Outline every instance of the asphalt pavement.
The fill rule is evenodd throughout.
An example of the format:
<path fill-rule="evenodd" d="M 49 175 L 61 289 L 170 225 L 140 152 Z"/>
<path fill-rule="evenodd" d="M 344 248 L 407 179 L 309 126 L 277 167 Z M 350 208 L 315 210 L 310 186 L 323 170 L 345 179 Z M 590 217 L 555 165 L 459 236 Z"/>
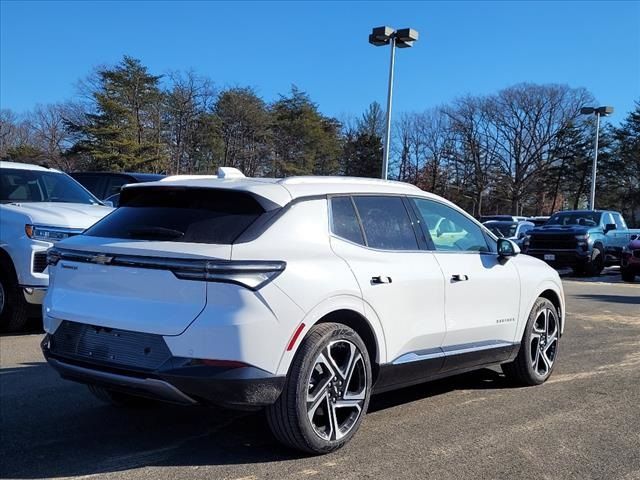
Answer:
<path fill-rule="evenodd" d="M 63 380 L 45 363 L 39 350 L 40 332 L 0 337 L 0 478 L 30 479 L 91 476 L 97 478 L 148 479 L 340 479 L 601 479 L 640 480 L 640 284 L 622 284 L 616 271 L 595 279 L 564 278 L 568 317 L 556 368 L 548 383 L 538 387 L 515 388 L 496 370 L 485 370 L 376 396 L 356 437 L 343 450 L 318 458 L 301 455 L 279 446 L 272 437 L 262 414 L 167 406 L 136 410 L 116 409 L 98 402 L 84 386 Z"/>

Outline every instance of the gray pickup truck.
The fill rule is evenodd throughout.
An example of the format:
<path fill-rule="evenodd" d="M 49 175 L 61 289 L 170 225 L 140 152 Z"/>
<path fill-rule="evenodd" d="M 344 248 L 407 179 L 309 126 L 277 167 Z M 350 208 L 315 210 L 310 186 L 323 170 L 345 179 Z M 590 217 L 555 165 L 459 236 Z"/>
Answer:
<path fill-rule="evenodd" d="M 571 267 L 576 274 L 599 275 L 605 266 L 616 265 L 620 263 L 623 248 L 630 242 L 631 236 L 640 234 L 640 230 L 629 230 L 620 212 L 595 210 L 576 210 L 574 211 L 561 211 L 554 214 L 545 224 L 530 231 L 524 245 L 525 253 L 543 260 L 555 268 Z"/>

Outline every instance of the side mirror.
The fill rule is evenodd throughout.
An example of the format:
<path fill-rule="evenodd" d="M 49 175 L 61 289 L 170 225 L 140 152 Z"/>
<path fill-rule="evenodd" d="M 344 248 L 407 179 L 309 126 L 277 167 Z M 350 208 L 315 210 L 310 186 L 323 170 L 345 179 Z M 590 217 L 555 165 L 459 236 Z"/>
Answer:
<path fill-rule="evenodd" d="M 615 230 L 616 230 L 616 224 L 606 224 L 604 228 L 604 232 L 607 233 L 610 231 Z"/>
<path fill-rule="evenodd" d="M 498 256 L 503 258 L 507 258 L 512 257 L 518 255 L 521 251 L 517 244 L 510 240 L 503 238 L 499 238 L 497 242 L 497 246 Z"/>

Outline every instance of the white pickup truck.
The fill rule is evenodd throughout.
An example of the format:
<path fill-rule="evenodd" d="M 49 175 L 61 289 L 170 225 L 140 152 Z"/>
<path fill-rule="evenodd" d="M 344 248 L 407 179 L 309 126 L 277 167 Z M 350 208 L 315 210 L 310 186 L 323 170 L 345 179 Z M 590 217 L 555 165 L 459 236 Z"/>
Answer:
<path fill-rule="evenodd" d="M 26 323 L 30 306 L 38 307 L 42 302 L 48 283 L 46 252 L 56 241 L 81 233 L 114 209 L 104 205 L 83 187 L 69 176 L 57 170 L 34 165 L 10 162 L 0 162 L 0 331 L 15 331 L 21 329 Z"/>

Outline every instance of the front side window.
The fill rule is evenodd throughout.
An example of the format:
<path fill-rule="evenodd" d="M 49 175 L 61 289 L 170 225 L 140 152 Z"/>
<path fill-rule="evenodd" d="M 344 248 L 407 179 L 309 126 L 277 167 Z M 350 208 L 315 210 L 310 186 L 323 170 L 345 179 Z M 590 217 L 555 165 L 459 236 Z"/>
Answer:
<path fill-rule="evenodd" d="M 612 213 L 617 229 L 622 230 L 626 230 L 627 228 L 626 224 L 622 216 L 618 213 Z"/>
<path fill-rule="evenodd" d="M 109 238 L 219 244 L 230 244 L 256 220 L 266 212 L 254 197 L 244 192 L 204 188 L 160 187 L 136 187 L 126 189 L 121 193 L 119 208 L 87 230 L 85 235 Z"/>
<path fill-rule="evenodd" d="M 351 197 L 345 196 L 340 197 L 333 197 L 331 200 L 332 232 L 336 235 L 350 241 L 361 245 L 365 245 L 363 235 Z"/>
<path fill-rule="evenodd" d="M 461 213 L 452 208 L 441 203 L 425 199 L 414 198 L 413 200 L 428 229 L 436 250 L 441 251 L 469 251 L 488 252 L 489 250 L 486 239 L 481 227 Z"/>
<path fill-rule="evenodd" d="M 65 174 L 53 171 L 45 171 L 12 169 L 2 168 L 0 172 L 0 203 L 38 203 L 47 202 L 88 204 L 92 205 L 99 204 L 98 200 L 83 188 L 75 181 Z"/>
<path fill-rule="evenodd" d="M 402 198 L 387 196 L 354 196 L 353 199 L 363 227 L 368 247 L 386 250 L 415 250 L 419 249 L 412 223 Z"/>

